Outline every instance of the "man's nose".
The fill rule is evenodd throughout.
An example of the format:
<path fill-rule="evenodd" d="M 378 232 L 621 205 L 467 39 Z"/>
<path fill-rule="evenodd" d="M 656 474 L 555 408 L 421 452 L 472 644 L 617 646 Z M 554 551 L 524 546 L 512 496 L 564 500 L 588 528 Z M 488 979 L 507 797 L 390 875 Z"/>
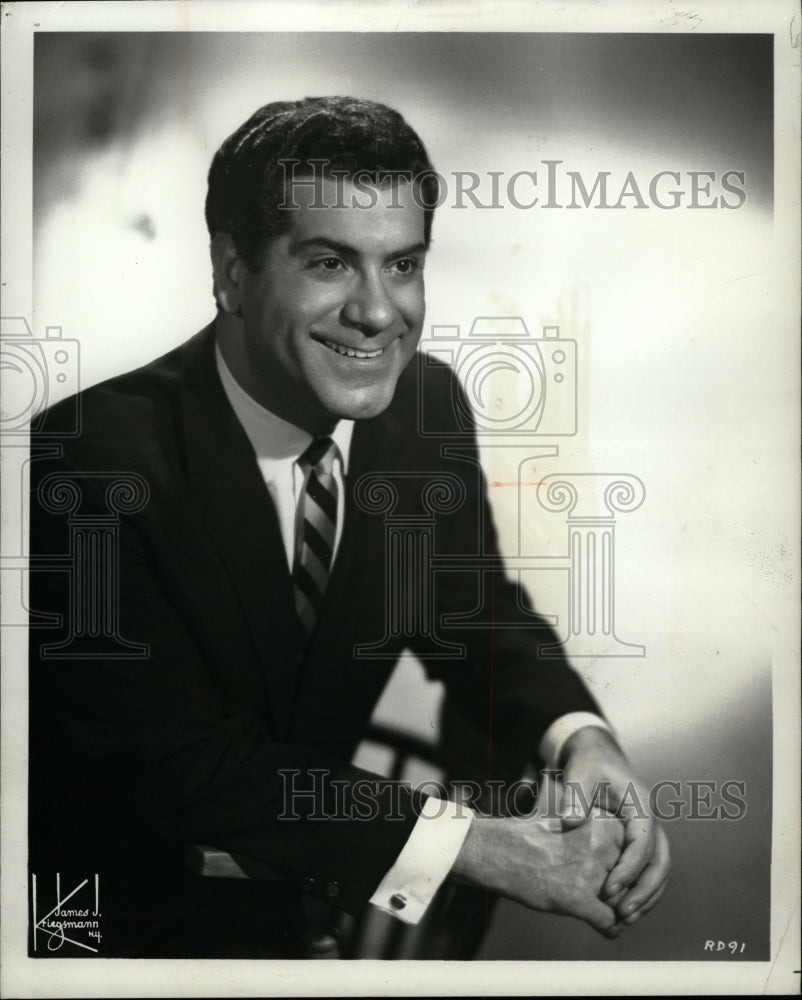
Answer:
<path fill-rule="evenodd" d="M 394 321 L 397 315 L 397 311 L 380 274 L 362 274 L 350 290 L 347 300 L 342 309 L 342 320 L 345 325 L 359 328 L 366 335 L 376 335 L 389 327 Z"/>

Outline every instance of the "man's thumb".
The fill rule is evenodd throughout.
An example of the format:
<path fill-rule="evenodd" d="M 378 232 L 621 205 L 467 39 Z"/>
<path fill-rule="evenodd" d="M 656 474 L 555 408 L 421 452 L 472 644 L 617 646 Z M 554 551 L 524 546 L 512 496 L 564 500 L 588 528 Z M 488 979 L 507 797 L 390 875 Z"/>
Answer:
<path fill-rule="evenodd" d="M 588 816 L 590 804 L 580 784 L 567 778 L 564 782 L 562 802 L 559 813 L 563 828 L 569 829 L 577 827 L 583 824 Z"/>

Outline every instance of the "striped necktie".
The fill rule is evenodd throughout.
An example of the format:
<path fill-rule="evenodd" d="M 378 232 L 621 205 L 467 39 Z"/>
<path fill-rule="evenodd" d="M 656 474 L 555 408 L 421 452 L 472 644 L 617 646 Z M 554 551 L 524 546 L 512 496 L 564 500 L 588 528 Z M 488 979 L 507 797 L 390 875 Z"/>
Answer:
<path fill-rule="evenodd" d="M 297 461 L 305 475 L 305 488 L 300 500 L 300 529 L 293 576 L 296 611 L 303 641 L 307 640 L 314 629 L 325 592 L 331 567 L 336 535 L 338 491 L 333 471 L 335 458 L 340 454 L 337 446 L 328 436 L 315 439 Z"/>

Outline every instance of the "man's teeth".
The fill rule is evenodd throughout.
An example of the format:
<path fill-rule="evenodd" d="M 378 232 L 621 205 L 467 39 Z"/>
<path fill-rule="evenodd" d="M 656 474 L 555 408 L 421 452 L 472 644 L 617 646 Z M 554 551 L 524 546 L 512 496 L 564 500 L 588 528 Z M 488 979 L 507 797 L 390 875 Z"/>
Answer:
<path fill-rule="evenodd" d="M 362 358 L 376 358 L 383 354 L 383 348 L 373 351 L 368 352 L 350 348 L 328 341 L 324 341 L 326 346 L 342 355 L 351 357 Z"/>

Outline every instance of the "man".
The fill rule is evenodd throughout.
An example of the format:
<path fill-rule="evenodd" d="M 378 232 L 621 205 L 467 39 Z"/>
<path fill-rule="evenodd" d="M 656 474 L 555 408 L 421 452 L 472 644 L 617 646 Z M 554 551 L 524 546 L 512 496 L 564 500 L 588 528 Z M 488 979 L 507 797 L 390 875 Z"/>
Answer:
<path fill-rule="evenodd" d="M 495 564 L 482 574 L 483 604 L 474 571 L 431 574 L 386 552 L 378 497 L 392 516 L 420 517 L 421 505 L 437 511 L 436 552 L 457 557 L 497 551 L 472 433 L 463 436 L 460 460 L 442 456 L 439 439 L 418 434 L 419 403 L 453 437 L 460 390 L 452 375 L 446 395 L 414 360 L 424 321 L 423 269 L 437 193 L 432 168 L 421 141 L 397 113 L 377 104 L 343 97 L 267 104 L 225 141 L 210 168 L 207 206 L 217 314 L 211 326 L 163 358 L 81 394 L 81 434 L 33 464 L 31 605 L 37 616 L 31 631 L 31 870 L 101 874 L 106 956 L 302 956 L 305 894 L 357 914 L 372 904 L 415 923 L 445 878 L 482 887 L 533 907 L 580 917 L 610 937 L 651 908 L 663 892 L 669 868 L 666 838 L 643 809 L 647 799 L 588 692 L 564 660 L 537 655 L 555 637 Z M 396 660 L 407 645 L 445 686 L 449 714 L 461 736 L 442 747 L 456 777 L 516 780 L 531 760 L 564 767 L 568 797 L 563 831 L 543 819 L 473 812 L 364 773 L 348 764 Z M 453 626 L 442 633 L 463 656 L 442 658 L 423 620 L 404 630 L 386 628 L 397 600 L 393 579 L 412 589 L 431 585 L 438 619 L 483 607 L 469 628 Z M 246 882 L 199 877 L 184 864 L 184 851 L 191 844 L 209 844 L 255 863 L 263 877 Z M 68 430 L 69 408 L 60 406 L 45 417 L 48 435 Z M 585 816 L 599 787 L 603 805 L 624 820 Z M 111 504 L 120 526 L 108 529 Z"/>

